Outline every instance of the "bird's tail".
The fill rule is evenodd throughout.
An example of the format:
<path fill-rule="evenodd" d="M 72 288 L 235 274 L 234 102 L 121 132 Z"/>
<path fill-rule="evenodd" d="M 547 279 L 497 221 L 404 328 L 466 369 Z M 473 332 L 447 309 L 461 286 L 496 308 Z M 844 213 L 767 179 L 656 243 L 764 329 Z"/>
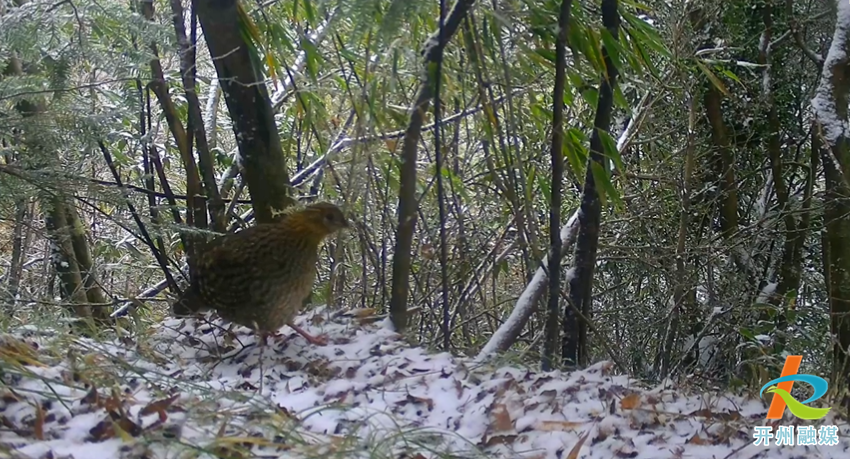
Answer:
<path fill-rule="evenodd" d="M 176 317 L 184 317 L 197 315 L 205 309 L 204 304 L 197 293 L 192 289 L 188 287 L 172 305 L 171 308 L 172 315 Z"/>

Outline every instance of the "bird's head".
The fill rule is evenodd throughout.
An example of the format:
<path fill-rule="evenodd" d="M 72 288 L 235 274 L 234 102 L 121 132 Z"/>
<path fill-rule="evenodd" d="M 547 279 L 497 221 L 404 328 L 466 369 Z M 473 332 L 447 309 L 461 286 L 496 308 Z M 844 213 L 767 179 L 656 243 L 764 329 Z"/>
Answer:
<path fill-rule="evenodd" d="M 292 213 L 283 220 L 291 225 L 297 226 L 299 230 L 307 232 L 322 239 L 340 230 L 349 228 L 349 223 L 341 210 L 336 205 L 325 202 L 318 202 L 307 206 Z"/>

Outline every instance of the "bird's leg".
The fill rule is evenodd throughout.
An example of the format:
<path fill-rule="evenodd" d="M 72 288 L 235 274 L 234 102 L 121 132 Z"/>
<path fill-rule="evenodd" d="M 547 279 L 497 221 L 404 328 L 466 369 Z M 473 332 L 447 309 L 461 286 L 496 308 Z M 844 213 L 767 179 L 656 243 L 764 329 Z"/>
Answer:
<path fill-rule="evenodd" d="M 264 353 L 265 348 L 267 345 L 268 338 L 276 334 L 276 332 L 260 331 L 259 334 L 259 342 L 260 350 L 258 359 L 259 369 L 259 379 L 258 392 L 262 394 L 264 382 L 264 367 L 263 363 Z M 255 329 L 260 329 L 256 325 L 255 323 Z"/>
<path fill-rule="evenodd" d="M 287 325 L 289 326 L 310 343 L 314 345 L 324 346 L 328 344 L 328 339 L 325 335 L 315 336 L 311 335 L 301 328 L 294 324 L 294 322 L 289 322 Z"/>

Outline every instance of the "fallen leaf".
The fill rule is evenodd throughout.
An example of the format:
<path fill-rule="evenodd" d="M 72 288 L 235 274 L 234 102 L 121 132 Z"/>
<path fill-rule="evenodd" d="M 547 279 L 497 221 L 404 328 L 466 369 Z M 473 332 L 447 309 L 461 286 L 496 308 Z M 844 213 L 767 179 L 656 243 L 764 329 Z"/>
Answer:
<path fill-rule="evenodd" d="M 100 442 L 109 439 L 113 437 L 115 433 L 113 427 L 113 423 L 111 419 L 104 419 L 96 425 L 91 429 L 89 431 L 92 441 L 96 442 Z"/>
<path fill-rule="evenodd" d="M 363 318 L 371 316 L 377 312 L 376 308 L 359 308 L 349 311 L 347 315 L 354 318 Z"/>
<path fill-rule="evenodd" d="M 505 404 L 494 404 L 490 414 L 492 431 L 496 432 L 500 432 L 512 430 L 514 426 Z"/>
<path fill-rule="evenodd" d="M 690 444 L 703 445 L 709 445 L 712 444 L 708 441 L 701 438 L 698 433 L 697 433 L 686 442 Z"/>
<path fill-rule="evenodd" d="M 133 438 L 141 434 L 143 429 L 131 420 L 123 417 L 117 421 L 113 421 L 114 427 L 114 431 L 126 442 L 132 442 Z"/>
<path fill-rule="evenodd" d="M 429 411 L 433 410 L 434 404 L 433 400 L 429 398 L 415 396 L 407 393 L 407 397 L 403 400 L 398 401 L 397 404 L 401 405 L 402 404 L 412 403 L 413 404 L 425 404 Z"/>
<path fill-rule="evenodd" d="M 159 419 L 164 423 L 167 419 L 166 409 L 171 405 L 179 398 L 179 394 L 175 394 L 170 397 L 156 401 L 150 403 L 146 406 L 140 411 L 140 416 L 144 416 L 155 413 L 159 413 Z"/>
<path fill-rule="evenodd" d="M 81 400 L 80 403 L 89 405 L 94 406 L 100 406 L 100 401 L 99 394 L 96 387 L 93 384 L 90 390 Z"/>
<path fill-rule="evenodd" d="M 489 438 L 484 442 L 484 447 L 489 447 L 497 445 L 508 445 L 514 443 L 517 438 L 517 435 L 497 435 Z"/>
<path fill-rule="evenodd" d="M 637 408 L 640 404 L 641 396 L 637 393 L 633 393 L 621 399 L 620 405 L 622 409 L 630 410 Z"/>
<path fill-rule="evenodd" d="M 577 443 L 566 457 L 566 459 L 577 459 L 580 450 L 585 442 L 589 436 L 591 430 L 589 430 L 583 434 Z"/>
<path fill-rule="evenodd" d="M 578 422 L 550 420 L 551 421 L 538 421 L 536 428 L 537 430 L 550 432 L 555 431 L 563 431 L 574 430 L 585 424 L 582 422 Z"/>
<path fill-rule="evenodd" d="M 41 403 L 36 403 L 36 407 L 35 419 L 33 428 L 35 438 L 42 441 L 45 440 L 44 435 L 44 412 L 41 406 Z"/>

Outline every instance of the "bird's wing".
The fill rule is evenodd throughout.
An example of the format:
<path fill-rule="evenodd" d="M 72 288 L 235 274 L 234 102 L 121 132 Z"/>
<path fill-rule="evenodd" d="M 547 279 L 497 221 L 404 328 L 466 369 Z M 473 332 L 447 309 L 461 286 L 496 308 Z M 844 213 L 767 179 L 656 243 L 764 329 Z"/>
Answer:
<path fill-rule="evenodd" d="M 265 250 L 257 245 L 257 231 L 255 226 L 237 233 L 212 241 L 203 248 L 203 252 L 198 254 L 197 270 L 199 279 L 206 291 L 214 291 L 218 300 L 231 304 L 241 302 L 250 302 L 252 290 L 250 281 L 262 276 L 265 256 Z"/>

